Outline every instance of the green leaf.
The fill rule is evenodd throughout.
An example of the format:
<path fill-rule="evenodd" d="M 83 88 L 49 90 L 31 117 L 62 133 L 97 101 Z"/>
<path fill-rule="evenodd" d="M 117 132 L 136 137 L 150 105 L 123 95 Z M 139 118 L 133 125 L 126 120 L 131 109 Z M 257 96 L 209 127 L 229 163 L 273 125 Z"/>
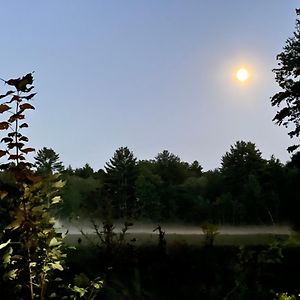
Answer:
<path fill-rule="evenodd" d="M 103 281 L 97 281 L 99 282 L 95 282 L 92 284 L 95 289 L 99 289 L 102 288 L 103 284 Z"/>
<path fill-rule="evenodd" d="M 81 288 L 77 286 L 74 286 L 73 289 L 73 291 L 79 293 L 79 296 L 82 297 L 84 296 L 87 291 L 85 288 Z"/>
<path fill-rule="evenodd" d="M 42 269 L 44 273 L 46 273 L 50 271 L 52 269 L 47 265 L 45 265 L 45 267 L 44 265 Z"/>
<path fill-rule="evenodd" d="M 22 209 L 18 209 L 15 213 L 15 220 L 6 227 L 6 229 L 16 229 L 20 227 L 23 222 L 25 218 L 24 215 L 24 211 Z"/>
<path fill-rule="evenodd" d="M 74 285 L 76 286 L 83 287 L 87 287 L 89 285 L 90 281 L 86 274 L 82 273 L 78 274 L 76 274 L 74 278 Z"/>
<path fill-rule="evenodd" d="M 53 225 L 56 224 L 56 219 L 53 217 L 51 217 L 48 222 L 50 222 L 48 223 Z"/>
<path fill-rule="evenodd" d="M 15 269 L 11 270 L 4 275 L 5 277 L 6 278 L 10 280 L 12 280 L 16 279 L 17 275 L 18 269 Z"/>
<path fill-rule="evenodd" d="M 76 250 L 78 249 L 74 246 L 68 246 L 67 249 L 72 250 Z"/>
<path fill-rule="evenodd" d="M 44 212 L 46 208 L 45 205 L 38 205 L 40 206 L 35 206 L 32 208 L 32 212 L 35 213 L 43 213 Z"/>
<path fill-rule="evenodd" d="M 10 242 L 11 240 L 10 239 L 5 243 L 0 244 L 0 249 L 2 249 L 6 247 Z"/>
<path fill-rule="evenodd" d="M 61 201 L 61 196 L 55 196 L 55 197 L 51 199 L 51 203 L 54 204 L 60 203 Z"/>
<path fill-rule="evenodd" d="M 59 245 L 63 242 L 59 241 L 54 237 L 55 238 L 52 238 L 49 244 L 50 247 L 54 247 Z"/>
<path fill-rule="evenodd" d="M 57 294 L 54 292 L 52 292 L 49 296 L 49 298 L 57 298 Z"/>
<path fill-rule="evenodd" d="M 63 268 L 59 261 L 58 261 L 54 263 L 50 263 L 48 264 L 50 268 L 54 270 L 55 269 L 62 271 L 63 271 Z"/>
<path fill-rule="evenodd" d="M 58 181 L 54 183 L 53 182 L 53 187 L 56 188 L 60 188 L 64 187 L 65 183 L 64 181 L 60 180 Z"/>
<path fill-rule="evenodd" d="M 6 265 L 10 263 L 11 262 L 11 258 L 13 251 L 12 247 L 9 247 L 7 251 L 4 255 L 2 259 L 3 260 L 3 264 Z"/>

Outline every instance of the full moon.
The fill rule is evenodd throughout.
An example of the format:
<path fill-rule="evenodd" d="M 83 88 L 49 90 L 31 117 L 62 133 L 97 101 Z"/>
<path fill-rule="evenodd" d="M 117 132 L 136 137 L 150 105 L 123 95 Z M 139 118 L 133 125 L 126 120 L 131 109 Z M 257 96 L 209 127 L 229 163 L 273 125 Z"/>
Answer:
<path fill-rule="evenodd" d="M 243 82 L 247 80 L 249 77 L 249 72 L 244 68 L 240 68 L 236 73 L 236 77 L 239 81 Z"/>

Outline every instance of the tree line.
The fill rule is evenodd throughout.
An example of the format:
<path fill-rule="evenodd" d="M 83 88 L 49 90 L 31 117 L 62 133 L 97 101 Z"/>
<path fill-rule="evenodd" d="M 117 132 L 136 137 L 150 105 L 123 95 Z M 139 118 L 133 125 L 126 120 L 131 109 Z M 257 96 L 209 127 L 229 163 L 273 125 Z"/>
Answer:
<path fill-rule="evenodd" d="M 182 161 L 178 156 L 165 150 L 158 154 L 154 159 L 144 160 L 138 160 L 132 151 L 126 147 L 122 147 L 116 150 L 111 159 L 105 165 L 104 169 L 95 171 L 87 164 L 81 168 L 64 167 L 54 150 L 46 148 L 39 150 L 35 159 L 36 172 L 42 174 L 61 173 L 66 182 L 62 192 L 63 204 L 59 214 L 62 218 L 85 218 L 136 219 L 152 221 L 183 222 L 199 224 L 205 222 L 236 225 L 243 224 L 270 224 L 288 222 L 296 223 L 297 219 L 298 199 L 297 183 L 300 178 L 300 152 L 293 155 L 290 162 L 283 164 L 273 156 L 269 159 L 262 158 L 262 154 L 253 142 L 237 141 L 221 159 L 221 168 L 204 172 L 201 164 L 197 161 L 190 163 Z"/>

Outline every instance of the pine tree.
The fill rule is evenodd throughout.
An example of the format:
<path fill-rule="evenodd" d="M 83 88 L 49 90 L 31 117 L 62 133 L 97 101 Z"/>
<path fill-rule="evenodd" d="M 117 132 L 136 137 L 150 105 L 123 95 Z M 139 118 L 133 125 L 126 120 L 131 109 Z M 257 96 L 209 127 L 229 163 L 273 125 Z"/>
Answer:
<path fill-rule="evenodd" d="M 115 217 L 119 218 L 122 217 L 132 217 L 134 214 L 136 206 L 137 206 L 136 189 L 135 183 L 138 175 L 137 170 L 137 166 L 136 159 L 133 153 L 126 147 L 122 147 L 117 149 L 112 157 L 105 167 L 106 172 L 105 179 L 105 184 L 106 190 L 113 203 L 115 210 Z"/>
<path fill-rule="evenodd" d="M 56 153 L 53 149 L 44 147 L 42 149 L 37 152 L 37 156 L 33 158 L 35 159 L 35 166 L 38 174 L 47 175 L 57 173 L 61 173 L 64 169 L 62 162 L 59 159 L 59 154 Z"/>

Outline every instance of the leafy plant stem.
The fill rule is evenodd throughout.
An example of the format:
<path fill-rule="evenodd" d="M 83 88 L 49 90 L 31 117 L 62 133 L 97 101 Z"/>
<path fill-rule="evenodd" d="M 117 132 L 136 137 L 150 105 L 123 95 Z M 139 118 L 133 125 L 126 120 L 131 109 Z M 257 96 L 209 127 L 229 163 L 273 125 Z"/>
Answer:
<path fill-rule="evenodd" d="M 32 282 L 33 276 L 30 264 L 31 260 L 30 262 L 31 255 L 30 257 L 30 250 L 28 247 L 27 251 L 28 257 L 28 263 L 29 277 L 30 281 L 29 279 L 30 289 L 30 294 L 31 300 L 35 299 L 34 298 L 34 294 L 33 281 Z"/>
<path fill-rule="evenodd" d="M 16 119 L 15 130 L 15 142 L 17 145 L 18 141 L 18 119 Z M 20 148 L 16 147 L 16 163 L 18 166 L 19 162 L 19 149 Z M 17 102 L 16 109 L 16 114 L 18 113 L 19 109 L 19 102 Z M 18 97 L 20 93 L 18 91 Z"/>

